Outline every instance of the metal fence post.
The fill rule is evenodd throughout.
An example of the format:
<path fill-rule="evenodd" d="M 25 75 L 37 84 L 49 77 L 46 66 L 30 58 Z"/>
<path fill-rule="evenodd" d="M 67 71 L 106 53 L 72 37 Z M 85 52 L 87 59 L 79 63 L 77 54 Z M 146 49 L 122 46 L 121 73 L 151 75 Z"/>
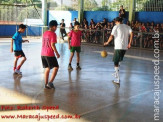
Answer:
<path fill-rule="evenodd" d="M 105 34 L 105 30 L 103 29 L 102 33 L 103 31 L 103 45 L 105 41 L 105 36 L 104 38 Z"/>
<path fill-rule="evenodd" d="M 142 48 L 143 37 L 143 33 L 141 32 L 140 45 L 141 50 Z"/>

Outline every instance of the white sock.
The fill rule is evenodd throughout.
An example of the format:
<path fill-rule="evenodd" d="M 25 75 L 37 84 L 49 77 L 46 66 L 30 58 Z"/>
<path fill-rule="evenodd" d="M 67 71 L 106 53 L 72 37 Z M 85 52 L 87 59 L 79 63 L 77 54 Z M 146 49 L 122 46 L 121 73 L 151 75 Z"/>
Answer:
<path fill-rule="evenodd" d="M 119 67 L 115 67 L 115 71 L 117 75 L 117 80 L 119 81 L 120 80 L 119 73 Z"/>
<path fill-rule="evenodd" d="M 119 67 L 120 67 L 121 63 L 120 61 L 119 63 Z"/>

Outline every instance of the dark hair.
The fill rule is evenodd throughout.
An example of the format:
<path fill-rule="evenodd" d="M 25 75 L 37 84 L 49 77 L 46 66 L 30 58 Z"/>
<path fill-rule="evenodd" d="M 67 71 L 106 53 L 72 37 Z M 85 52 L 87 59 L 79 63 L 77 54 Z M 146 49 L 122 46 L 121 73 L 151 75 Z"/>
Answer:
<path fill-rule="evenodd" d="M 22 24 L 21 25 L 20 23 L 19 28 L 24 29 L 28 28 L 25 26 L 27 25 Z"/>
<path fill-rule="evenodd" d="M 124 19 L 120 17 L 116 17 L 115 20 L 115 21 L 122 22 L 123 20 Z"/>
<path fill-rule="evenodd" d="M 52 20 L 51 22 L 50 20 L 49 27 L 57 26 L 58 24 L 56 20 Z"/>
<path fill-rule="evenodd" d="M 81 24 L 79 22 L 75 22 L 74 26 L 79 25 Z"/>
<path fill-rule="evenodd" d="M 64 19 L 61 20 L 64 21 Z"/>

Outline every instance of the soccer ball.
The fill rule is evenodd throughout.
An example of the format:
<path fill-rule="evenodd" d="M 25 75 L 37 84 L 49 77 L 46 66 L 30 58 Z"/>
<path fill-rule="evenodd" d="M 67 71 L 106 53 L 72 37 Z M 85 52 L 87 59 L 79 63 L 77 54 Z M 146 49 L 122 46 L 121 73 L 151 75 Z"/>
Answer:
<path fill-rule="evenodd" d="M 104 58 L 108 56 L 106 55 L 108 55 L 106 51 L 104 50 L 105 51 L 101 51 L 101 56 Z"/>

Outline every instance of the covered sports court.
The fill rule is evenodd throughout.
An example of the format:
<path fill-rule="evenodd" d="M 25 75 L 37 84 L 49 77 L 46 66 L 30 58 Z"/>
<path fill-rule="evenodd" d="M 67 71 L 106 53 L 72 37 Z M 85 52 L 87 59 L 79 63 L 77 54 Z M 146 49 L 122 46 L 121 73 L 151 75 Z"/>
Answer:
<path fill-rule="evenodd" d="M 68 67 L 70 52 L 68 48 L 67 37 L 61 40 L 60 27 L 59 25 L 56 33 L 58 37 L 57 49 L 61 56 L 58 60 L 59 66 L 59 70 L 55 80 L 54 81 L 55 90 L 51 89 L 44 89 L 44 70 L 42 67 L 41 57 L 42 35 L 45 30 L 47 30 L 48 22 L 54 19 L 60 23 L 61 19 L 65 19 L 67 34 L 69 31 L 69 23 L 73 21 L 75 17 L 81 23 L 85 17 L 89 23 L 92 18 L 97 23 L 105 18 L 111 23 L 114 18 L 119 15 L 118 11 L 123 2 L 116 0 L 104 1 L 103 2 L 96 1 L 97 5 L 95 7 L 93 0 L 89 0 L 91 6 L 89 7 L 100 8 L 96 10 L 88 8 L 86 1 L 82 0 L 78 0 L 78 7 L 75 3 L 75 1 L 67 1 L 63 0 L 49 1 L 45 0 L 41 1 L 28 0 L 23 2 L 18 1 L 14 1 L 14 3 L 0 3 L 0 46 L 0 122 L 49 122 L 47 121 L 54 122 L 152 122 L 154 121 L 163 122 L 163 104 L 162 106 L 163 97 L 162 93 L 163 85 L 162 81 L 163 77 L 162 73 L 163 61 L 161 42 L 163 33 L 160 31 L 157 35 L 153 32 L 144 32 L 134 31 L 135 39 L 133 43 L 132 48 L 128 50 L 120 67 L 120 75 L 121 81 L 120 85 L 113 83 L 114 78 L 112 74 L 114 71 L 114 64 L 112 60 L 114 52 L 114 43 L 111 43 L 108 47 L 103 47 L 103 43 L 108 39 L 104 29 L 98 30 L 89 30 L 82 27 L 83 33 L 81 51 L 81 65 L 82 69 L 80 71 L 75 69 L 76 65 L 76 55 L 74 58 L 72 63 L 73 71 L 68 71 Z M 155 7 L 151 8 L 150 5 L 152 2 L 143 0 L 141 4 L 139 0 L 131 0 L 123 4 L 129 21 L 133 20 L 142 22 L 142 23 L 154 21 L 155 25 L 159 23 L 161 28 L 163 11 L 163 8 L 158 6 L 163 4 L 161 0 L 155 1 Z M 14 54 L 10 52 L 11 39 L 21 23 L 28 25 L 26 31 L 23 35 L 23 39 L 27 39 L 31 42 L 23 44 L 23 50 L 27 58 L 27 60 L 21 68 L 22 75 L 13 75 L 13 68 Z M 100 34 L 97 42 L 93 42 L 96 38 L 87 37 L 87 31 L 98 31 L 102 33 Z M 157 37 L 154 41 L 153 45 L 148 40 L 149 46 L 144 47 L 147 35 Z M 104 50 L 109 54 L 106 58 L 102 58 L 100 53 Z M 147 6 L 142 11 L 139 6 L 142 4 Z M 11 10 L 15 11 L 14 13 L 10 13 Z M 94 16 L 99 14 L 99 18 Z M 8 14 L 5 13 L 8 9 Z M 110 5 L 117 5 L 113 7 Z M 76 5 L 78 10 L 75 9 Z"/>

